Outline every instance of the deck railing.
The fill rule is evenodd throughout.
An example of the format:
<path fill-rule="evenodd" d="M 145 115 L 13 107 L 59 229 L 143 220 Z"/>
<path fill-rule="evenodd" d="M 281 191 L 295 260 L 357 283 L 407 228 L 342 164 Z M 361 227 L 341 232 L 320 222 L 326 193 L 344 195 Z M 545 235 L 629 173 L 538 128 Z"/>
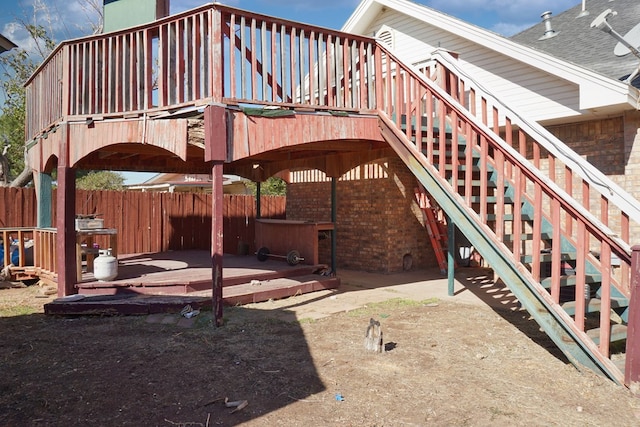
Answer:
<path fill-rule="evenodd" d="M 339 32 L 228 9 L 221 9 L 223 31 L 225 38 L 223 53 L 224 58 L 225 98 L 241 103 L 276 104 L 282 106 L 303 106 L 308 108 L 359 111 L 376 109 L 376 102 L 374 61 L 378 47 L 373 39 L 344 34 Z"/>
<path fill-rule="evenodd" d="M 38 228 L 34 230 L 34 266 L 37 272 L 40 277 L 54 278 L 57 276 L 56 253 L 56 240 L 57 230 L 54 228 Z"/>
<path fill-rule="evenodd" d="M 229 103 L 254 103 L 312 107 L 320 109 L 351 110 L 375 109 L 374 59 L 377 48 L 374 40 L 237 10 L 220 5 L 208 5 L 149 24 L 121 31 L 63 42 L 36 71 L 27 83 L 27 141 L 38 137 L 64 117 L 79 121 L 86 117 L 103 117 L 150 113 L 223 100 Z"/>
<path fill-rule="evenodd" d="M 0 235 L 2 240 L 3 262 L 3 268 L 8 267 L 9 276 L 21 278 L 37 277 L 44 278 L 54 278 L 56 274 L 56 229 L 42 229 L 26 227 L 17 227 L 0 229 Z"/>
<path fill-rule="evenodd" d="M 33 263 L 27 261 L 25 246 L 25 243 L 33 239 L 33 229 L 31 228 L 15 227 L 17 228 L 4 228 L 0 229 L 0 234 L 2 242 L 3 266 L 8 266 L 12 264 L 16 267 L 31 267 Z"/>

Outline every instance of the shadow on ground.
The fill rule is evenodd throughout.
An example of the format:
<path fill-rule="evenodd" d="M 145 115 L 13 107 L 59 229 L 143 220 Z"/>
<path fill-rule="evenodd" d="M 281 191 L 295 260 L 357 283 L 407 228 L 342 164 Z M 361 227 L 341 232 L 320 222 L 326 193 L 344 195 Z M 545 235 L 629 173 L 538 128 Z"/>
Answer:
<path fill-rule="evenodd" d="M 93 317 L 69 317 L 30 315 L 0 318 L 0 340 L 3 344 L 0 404 L 0 425 L 239 425 L 325 390 L 318 376 L 299 323 L 268 319 L 251 309 L 235 307 L 226 309 L 224 328 L 213 327 L 210 311 L 202 312 L 189 323 L 180 323 L 181 314 L 165 314 L 161 316 Z M 235 406 L 227 407 L 224 399 L 238 402 L 247 401 L 247 406 L 233 413 Z"/>
<path fill-rule="evenodd" d="M 553 356 L 566 363 L 570 363 L 567 358 L 546 333 L 541 329 L 539 325 L 524 308 L 522 308 L 518 300 L 501 280 L 494 280 L 493 271 L 489 269 L 472 269 L 459 269 L 456 278 L 464 287 L 463 291 L 470 291 L 480 300 L 488 306 L 496 313 L 516 327 L 537 344 L 549 352 Z"/>

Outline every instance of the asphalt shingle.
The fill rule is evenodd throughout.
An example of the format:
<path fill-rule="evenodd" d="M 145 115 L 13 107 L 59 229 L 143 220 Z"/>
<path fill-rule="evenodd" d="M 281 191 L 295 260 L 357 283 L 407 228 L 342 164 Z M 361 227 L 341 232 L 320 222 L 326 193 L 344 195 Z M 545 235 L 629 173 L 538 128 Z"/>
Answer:
<path fill-rule="evenodd" d="M 557 34 L 555 37 L 539 40 L 545 34 L 545 25 L 542 20 L 534 26 L 511 37 L 511 40 L 572 63 L 594 71 L 611 78 L 624 81 L 640 64 L 640 59 L 630 53 L 623 57 L 615 56 L 614 50 L 618 42 L 614 37 L 590 26 L 594 19 L 607 9 L 617 12 L 617 15 L 609 17 L 607 20 L 614 30 L 623 36 L 633 28 L 640 23 L 640 2 L 636 0 L 586 0 L 587 16 L 578 17 L 583 8 L 581 3 L 570 9 L 551 18 L 551 25 Z M 635 87 L 640 87 L 640 77 L 636 77 L 633 83 Z"/>

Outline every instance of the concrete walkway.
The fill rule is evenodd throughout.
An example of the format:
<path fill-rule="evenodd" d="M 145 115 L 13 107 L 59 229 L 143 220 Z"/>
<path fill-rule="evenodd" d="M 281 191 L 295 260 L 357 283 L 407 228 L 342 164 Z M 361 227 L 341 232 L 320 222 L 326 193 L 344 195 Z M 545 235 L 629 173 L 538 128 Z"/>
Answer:
<path fill-rule="evenodd" d="M 283 299 L 243 305 L 246 309 L 271 311 L 270 315 L 288 321 L 314 320 L 324 318 L 338 313 L 347 312 L 363 308 L 370 304 L 396 299 L 419 301 L 449 301 L 457 303 L 514 310 L 519 308 L 517 300 L 501 282 L 494 283 L 492 270 L 484 268 L 458 268 L 456 271 L 453 296 L 448 295 L 448 280 L 437 269 L 412 271 L 392 274 L 369 273 L 360 271 L 340 270 L 337 275 L 341 281 L 340 288 L 297 295 Z M 194 327 L 197 323 L 197 317 L 185 318 L 178 313 L 158 313 L 147 315 L 147 323 L 173 324 L 185 328 Z"/>
<path fill-rule="evenodd" d="M 420 301 L 434 299 L 465 304 L 481 305 L 511 309 L 517 308 L 517 300 L 502 283 L 494 283 L 492 270 L 483 268 L 459 268 L 456 272 L 456 277 L 453 296 L 448 296 L 448 282 L 446 276 L 442 276 L 438 269 L 405 272 L 393 274 L 377 274 L 358 271 L 340 270 L 337 275 L 342 281 L 338 289 L 310 293 L 284 299 L 246 305 L 244 307 L 263 310 L 280 310 L 294 314 L 297 319 L 318 319 L 337 313 L 349 311 L 364 307 L 368 304 L 380 302 L 396 298 Z"/>

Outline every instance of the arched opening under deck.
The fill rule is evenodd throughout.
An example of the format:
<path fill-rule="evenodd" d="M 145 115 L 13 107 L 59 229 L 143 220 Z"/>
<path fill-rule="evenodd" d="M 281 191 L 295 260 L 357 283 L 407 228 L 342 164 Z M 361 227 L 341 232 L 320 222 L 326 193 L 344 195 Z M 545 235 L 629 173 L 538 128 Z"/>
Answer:
<path fill-rule="evenodd" d="M 308 192 L 301 187 L 318 183 L 291 182 L 291 177 L 303 169 L 321 171 L 325 178 L 321 193 L 325 207 L 316 210 L 312 204 L 303 209 L 296 208 L 295 221 L 335 222 L 331 206 L 342 197 L 340 188 L 345 188 L 347 192 L 345 199 L 375 199 L 375 182 L 366 188 L 371 193 L 365 197 L 355 197 L 352 192 L 359 191 L 353 184 L 354 170 L 370 168 L 395 154 L 380 136 L 376 117 L 372 115 L 336 116 L 324 113 L 314 114 L 306 112 L 293 118 L 267 118 L 248 115 L 233 109 L 224 111 L 213 120 L 207 114 L 188 117 L 159 119 L 147 124 L 138 117 L 128 124 L 106 121 L 68 125 L 76 128 L 68 131 L 70 147 L 80 147 L 74 140 L 89 141 L 94 150 L 89 150 L 86 144 L 69 155 L 73 168 L 66 168 L 58 162 L 59 173 L 77 169 L 127 170 L 165 172 L 212 173 L 213 187 L 211 246 L 215 246 L 215 233 L 222 225 L 216 225 L 215 209 L 219 207 L 216 197 L 216 165 L 220 166 L 218 173 L 235 174 L 260 183 L 273 175 L 281 176 L 296 189 L 289 197 L 291 207 L 305 205 Z M 160 255 L 155 261 L 161 263 L 173 262 L 181 268 L 202 267 L 213 255 L 204 253 L 204 261 L 185 261 L 182 254 L 175 253 L 168 256 Z M 72 280 L 67 273 L 65 294 L 88 290 L 85 283 L 68 285 Z M 199 279 L 210 290 L 213 275 L 215 283 L 216 267 L 215 260 L 208 277 Z M 69 219 L 76 215 L 76 210 L 70 211 L 67 199 L 62 212 L 58 205 L 58 219 L 61 212 Z M 336 249 L 324 247 L 323 252 L 323 263 L 334 265 L 334 260 L 326 257 Z M 379 208 L 374 206 L 382 201 L 370 203 L 373 210 L 367 215 L 377 215 Z M 398 181 L 395 172 L 386 176 L 390 182 Z M 404 252 L 397 258 L 406 257 L 411 249 L 400 249 Z M 396 268 L 383 261 L 381 268 Z M 326 240 L 334 244 L 340 238 L 333 237 Z M 124 138 L 121 129 L 128 129 L 129 133 Z M 135 282 L 134 277 L 126 277 L 131 284 Z M 101 283 L 100 287 L 103 292 L 107 286 Z M 380 226 L 385 227 L 383 219 Z"/>

